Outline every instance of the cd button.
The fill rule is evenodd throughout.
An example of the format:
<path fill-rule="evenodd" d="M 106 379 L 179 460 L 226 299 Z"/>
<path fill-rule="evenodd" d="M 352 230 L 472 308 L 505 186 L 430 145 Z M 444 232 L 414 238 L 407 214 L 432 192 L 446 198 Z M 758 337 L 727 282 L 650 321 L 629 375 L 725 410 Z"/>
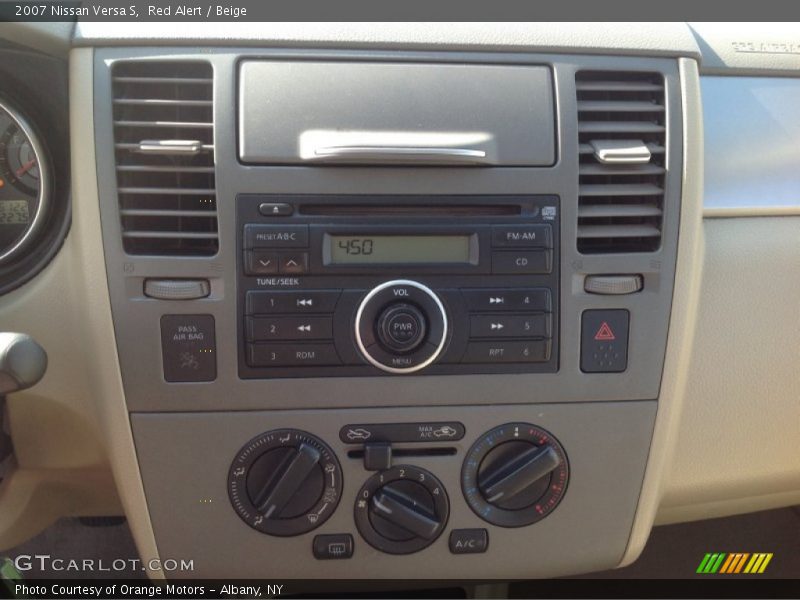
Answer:
<path fill-rule="evenodd" d="M 552 268 L 552 250 L 514 251 L 493 252 L 492 257 L 492 272 L 498 274 L 527 274 L 550 273 Z"/>

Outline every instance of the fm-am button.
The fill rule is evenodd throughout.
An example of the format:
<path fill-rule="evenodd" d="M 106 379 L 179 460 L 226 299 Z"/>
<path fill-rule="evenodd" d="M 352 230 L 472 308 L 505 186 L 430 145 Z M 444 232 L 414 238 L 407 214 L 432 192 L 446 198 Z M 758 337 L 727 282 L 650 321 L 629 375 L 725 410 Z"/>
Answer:
<path fill-rule="evenodd" d="M 271 344 L 255 343 L 248 345 L 248 363 L 253 367 L 309 366 L 331 365 L 340 364 L 340 360 L 333 344 L 292 343 L 282 344 Z"/>

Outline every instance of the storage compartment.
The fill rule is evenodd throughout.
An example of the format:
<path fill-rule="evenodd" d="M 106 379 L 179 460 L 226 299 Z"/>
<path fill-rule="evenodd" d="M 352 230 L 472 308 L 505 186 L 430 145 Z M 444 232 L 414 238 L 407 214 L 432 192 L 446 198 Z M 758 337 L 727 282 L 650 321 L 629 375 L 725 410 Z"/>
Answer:
<path fill-rule="evenodd" d="M 375 164 L 477 166 L 549 166 L 555 163 L 555 116 L 550 68 L 539 66 L 498 66 L 486 65 L 287 61 L 248 60 L 240 63 L 239 82 L 238 148 L 240 161 L 252 164 Z"/>

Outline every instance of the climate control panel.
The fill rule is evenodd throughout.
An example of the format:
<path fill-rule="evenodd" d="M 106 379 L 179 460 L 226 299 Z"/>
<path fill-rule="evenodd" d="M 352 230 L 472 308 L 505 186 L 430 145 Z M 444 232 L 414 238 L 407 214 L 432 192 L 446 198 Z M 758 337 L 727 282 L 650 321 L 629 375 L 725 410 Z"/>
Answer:
<path fill-rule="evenodd" d="M 454 443 L 465 428 L 461 423 L 387 423 L 343 427 L 343 441 L 349 444 L 348 458 L 363 458 L 365 479 L 354 496 L 353 523 L 360 537 L 371 547 L 387 554 L 411 554 L 428 548 L 447 530 L 452 501 L 465 502 L 474 513 L 474 525 L 493 525 L 506 528 L 526 527 L 544 518 L 557 507 L 566 490 L 569 474 L 567 455 L 558 440 L 538 426 L 522 422 L 501 425 L 481 435 L 463 456 L 460 493 L 449 494 L 445 484 L 432 470 L 392 458 L 392 442 L 398 439 L 432 443 Z M 324 440 L 296 429 L 277 429 L 257 436 L 241 448 L 228 471 L 228 492 L 233 509 L 246 524 L 264 534 L 283 537 L 302 536 L 321 526 L 334 514 L 344 493 L 341 462 Z M 488 545 L 488 530 L 477 528 L 452 529 L 449 540 L 452 553 L 482 553 Z M 337 557 L 326 550 L 317 537 L 311 547 L 316 558 L 344 558 L 353 555 L 353 533 L 349 531 L 327 533 L 319 537 L 345 549 Z M 444 448 L 398 449 L 398 454 L 449 457 L 459 452 L 453 446 Z"/>

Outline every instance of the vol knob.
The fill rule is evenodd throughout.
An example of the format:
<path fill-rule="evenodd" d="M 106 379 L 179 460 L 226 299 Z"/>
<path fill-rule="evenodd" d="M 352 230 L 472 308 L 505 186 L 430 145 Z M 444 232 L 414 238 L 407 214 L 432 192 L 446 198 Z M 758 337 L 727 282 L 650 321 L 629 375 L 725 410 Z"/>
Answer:
<path fill-rule="evenodd" d="M 317 527 L 326 521 L 337 506 L 341 493 L 341 468 L 332 450 L 319 438 L 298 430 L 276 430 L 258 436 L 241 449 L 230 470 L 228 483 L 230 499 L 239 516 L 252 527 L 264 533 L 281 536 L 299 535 Z"/>
<path fill-rule="evenodd" d="M 542 519 L 557 506 L 564 494 L 568 478 L 568 466 L 565 452 L 558 441 L 549 433 L 539 427 L 525 423 L 512 423 L 498 427 L 483 435 L 468 452 L 462 471 L 462 487 L 468 503 L 474 512 L 488 522 L 505 527 L 518 527 L 528 525 Z"/>
<path fill-rule="evenodd" d="M 356 312 L 354 330 L 356 345 L 366 361 L 379 369 L 390 373 L 401 374 L 413 373 L 431 365 L 442 353 L 448 340 L 448 321 L 447 312 L 439 296 L 427 286 L 413 280 L 393 280 L 378 285 L 365 295 Z"/>
<path fill-rule="evenodd" d="M 358 495 L 355 512 L 356 524 L 363 538 L 375 548 L 391 554 L 407 554 L 421 550 L 435 541 L 443 531 L 449 514 L 449 503 L 441 482 L 429 472 L 417 467 L 398 466 L 372 476 L 361 489 Z"/>

